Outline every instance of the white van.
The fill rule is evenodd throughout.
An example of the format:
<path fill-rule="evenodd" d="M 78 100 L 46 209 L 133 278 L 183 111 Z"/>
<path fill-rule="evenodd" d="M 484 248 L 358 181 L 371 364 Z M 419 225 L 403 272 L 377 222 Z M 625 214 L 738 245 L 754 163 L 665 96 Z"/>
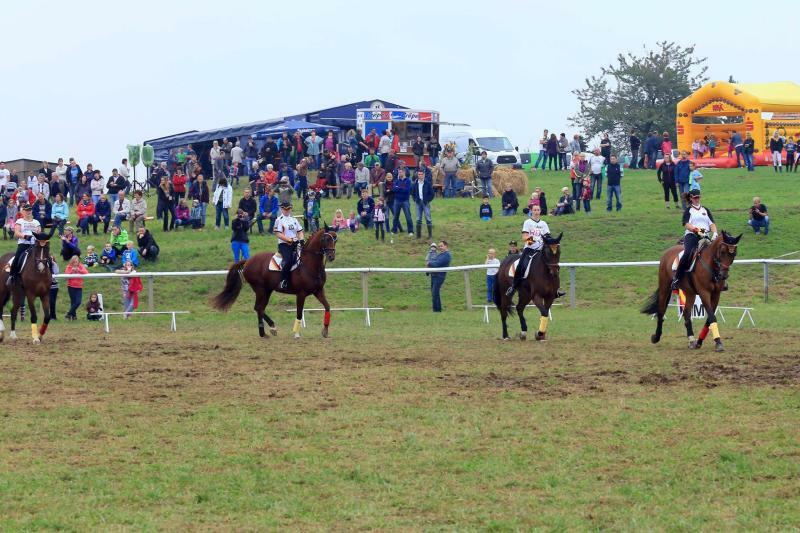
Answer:
<path fill-rule="evenodd" d="M 455 143 L 457 150 L 457 157 L 463 161 L 467 154 L 472 151 L 474 146 L 478 148 L 478 152 L 485 150 L 488 158 L 498 165 L 512 165 L 521 164 L 521 157 L 508 138 L 502 131 L 490 129 L 469 129 L 440 133 L 440 141 L 442 145 L 449 143 Z"/>

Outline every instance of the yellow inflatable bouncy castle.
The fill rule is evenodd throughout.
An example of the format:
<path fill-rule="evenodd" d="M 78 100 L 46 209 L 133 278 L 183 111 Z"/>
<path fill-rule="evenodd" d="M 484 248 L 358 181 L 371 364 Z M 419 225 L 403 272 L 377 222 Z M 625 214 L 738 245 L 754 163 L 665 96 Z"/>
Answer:
<path fill-rule="evenodd" d="M 716 81 L 705 85 L 678 103 L 676 125 L 678 150 L 685 150 L 702 166 L 737 166 L 734 153 L 731 161 L 729 146 L 732 135 L 736 132 L 743 138 L 748 131 L 755 141 L 755 164 L 765 164 L 768 160 L 769 140 L 776 130 L 781 136 L 800 138 L 800 85 L 792 82 L 758 83 L 750 84 Z M 711 158 L 710 146 L 714 147 L 715 157 Z"/>

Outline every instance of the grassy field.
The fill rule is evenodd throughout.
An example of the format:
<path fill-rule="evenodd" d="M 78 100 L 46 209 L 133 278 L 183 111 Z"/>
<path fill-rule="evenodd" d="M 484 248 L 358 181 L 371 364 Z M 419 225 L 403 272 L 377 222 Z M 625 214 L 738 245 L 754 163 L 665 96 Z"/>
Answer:
<path fill-rule="evenodd" d="M 59 529 L 492 529 L 794 529 L 800 527 L 800 333 L 796 267 L 771 268 L 771 303 L 761 302 L 761 268 L 733 267 L 726 305 L 754 305 L 758 328 L 735 329 L 731 315 L 721 329 L 728 351 L 686 351 L 682 324 L 669 319 L 661 345 L 648 344 L 654 323 L 636 310 L 655 284 L 652 268 L 578 271 L 578 309 L 555 308 L 549 343 L 500 343 L 497 313 L 484 325 L 479 311 L 464 311 L 464 280 L 451 274 L 444 289 L 445 313 L 432 320 L 426 277 L 419 275 L 376 275 L 370 279 L 370 301 L 386 307 L 367 329 L 360 314 L 334 313 L 331 339 L 319 339 L 320 315 L 311 315 L 302 340 L 290 341 L 289 299 L 278 298 L 271 313 L 281 329 L 278 338 L 258 339 L 248 291 L 227 316 L 207 309 L 207 296 L 221 287 L 222 278 L 156 281 L 156 309 L 190 309 L 171 335 L 165 317 L 113 322 L 110 335 L 88 322 L 54 323 L 40 348 L 22 341 L 0 347 L 0 529 Z M 610 214 L 596 201 L 593 214 L 550 219 L 551 229 L 564 232 L 563 261 L 653 260 L 681 234 L 679 213 L 664 209 L 656 180 L 648 171 L 624 177 L 624 211 Z M 800 249 L 799 207 L 790 193 L 796 177 L 761 171 L 748 175 L 734 171 L 705 171 L 704 198 L 723 229 L 744 234 L 739 257 L 772 257 Z M 435 201 L 435 235 L 450 241 L 455 265 L 483 262 L 486 249 L 517 237 L 522 218 L 478 221 L 476 200 Z M 222 269 L 229 263 L 228 232 L 162 233 L 153 230 L 164 254 L 155 267 L 161 270 Z M 364 233 L 341 236 L 335 266 L 421 266 L 427 245 L 404 236 L 381 245 Z M 361 303 L 359 277 L 338 274 L 329 278 L 331 302 L 337 307 Z M 769 207 L 773 222 L 770 236 L 753 236 L 744 223 L 751 197 L 758 194 Z M 565 175 L 533 175 L 530 184 L 543 185 L 552 204 Z M 102 290 L 112 308 L 119 307 L 116 283 L 87 281 L 87 290 Z M 272 237 L 253 237 L 254 251 L 273 249 Z M 324 203 L 325 215 L 354 203 L 343 200 Z M 472 276 L 473 299 L 481 300 L 482 274 Z"/>

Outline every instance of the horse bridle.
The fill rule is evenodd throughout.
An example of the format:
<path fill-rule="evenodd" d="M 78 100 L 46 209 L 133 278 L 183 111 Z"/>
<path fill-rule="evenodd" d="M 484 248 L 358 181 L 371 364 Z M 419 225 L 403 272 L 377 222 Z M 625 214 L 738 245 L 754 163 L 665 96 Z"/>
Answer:
<path fill-rule="evenodd" d="M 560 266 L 559 262 L 550 263 L 545 260 L 544 263 L 550 273 L 551 276 L 555 276 L 560 270 Z M 543 245 L 546 246 L 553 246 L 560 247 L 560 244 L 553 244 L 555 245 L 547 244 Z M 543 253 L 543 261 L 545 258 L 547 254 Z"/>
<path fill-rule="evenodd" d="M 328 259 L 328 252 L 335 251 L 335 243 L 338 239 L 338 236 L 334 233 L 326 231 L 322 235 L 323 246 L 320 250 L 312 253 L 317 255 L 321 255 L 325 256 L 325 259 Z M 332 245 L 329 247 L 325 245 L 325 240 L 327 237 Z"/>
<path fill-rule="evenodd" d="M 715 282 L 726 280 L 729 276 L 729 270 L 733 262 L 733 258 L 728 264 L 723 264 L 720 258 L 722 246 L 728 247 L 728 253 L 735 256 L 738 244 L 728 244 L 723 241 L 723 242 L 719 249 L 716 250 L 712 260 L 714 268 L 713 269 L 701 258 L 699 259 L 701 264 L 708 270 Z"/>

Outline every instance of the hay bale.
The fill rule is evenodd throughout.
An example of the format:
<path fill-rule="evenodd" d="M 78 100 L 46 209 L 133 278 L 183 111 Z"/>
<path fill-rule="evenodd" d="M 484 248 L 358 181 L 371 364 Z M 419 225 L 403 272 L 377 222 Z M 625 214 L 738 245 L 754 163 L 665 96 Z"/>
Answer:
<path fill-rule="evenodd" d="M 493 172 L 492 177 L 492 187 L 495 195 L 501 195 L 505 191 L 506 185 L 511 185 L 512 190 L 518 195 L 527 195 L 528 178 L 526 174 L 523 170 L 515 169 L 508 167 L 496 167 Z"/>
<path fill-rule="evenodd" d="M 457 171 L 457 179 L 464 181 L 465 184 L 472 183 L 473 179 L 477 179 L 475 171 L 473 167 L 461 168 Z"/>

